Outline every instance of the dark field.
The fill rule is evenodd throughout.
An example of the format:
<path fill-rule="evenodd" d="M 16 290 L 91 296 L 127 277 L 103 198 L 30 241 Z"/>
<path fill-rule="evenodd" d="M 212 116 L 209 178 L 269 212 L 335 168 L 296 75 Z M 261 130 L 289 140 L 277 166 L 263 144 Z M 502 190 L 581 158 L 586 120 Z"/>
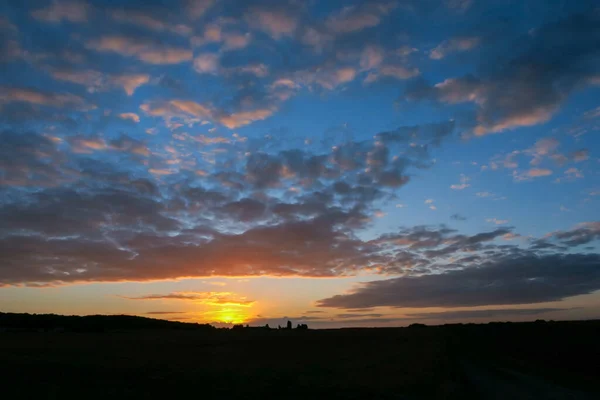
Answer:
<path fill-rule="evenodd" d="M 471 325 L 454 325 L 389 329 L 353 329 L 310 331 L 219 330 L 209 331 L 145 330 L 133 332 L 75 333 L 6 332 L 0 334 L 0 376 L 3 398 L 35 399 L 198 398 L 242 399 L 265 398 L 297 399 L 328 398 L 353 399 L 418 399 L 423 398 L 456 399 L 484 398 L 513 399 L 599 399 L 600 321 Z"/>

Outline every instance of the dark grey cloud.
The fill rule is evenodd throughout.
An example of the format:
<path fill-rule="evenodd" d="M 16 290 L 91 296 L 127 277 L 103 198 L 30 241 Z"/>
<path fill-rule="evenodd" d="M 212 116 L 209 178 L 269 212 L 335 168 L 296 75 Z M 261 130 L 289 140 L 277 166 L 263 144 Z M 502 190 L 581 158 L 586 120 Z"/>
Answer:
<path fill-rule="evenodd" d="M 422 320 L 469 320 L 475 318 L 495 319 L 502 318 L 511 318 L 517 316 L 534 316 L 547 313 L 572 310 L 568 308 L 530 308 L 526 309 L 501 309 L 479 310 L 472 310 L 454 311 L 427 313 L 412 313 L 406 314 L 406 317 L 412 319 L 412 318 Z"/>
<path fill-rule="evenodd" d="M 452 121 L 420 125 L 399 127 L 395 130 L 380 133 L 375 137 L 385 143 L 394 142 L 408 142 L 418 138 L 428 138 L 432 146 L 439 146 L 442 140 L 453 133 L 455 129 L 455 121 L 451 120 Z"/>
<path fill-rule="evenodd" d="M 417 82 L 405 91 L 405 98 L 409 100 L 423 100 L 427 99 L 450 104 L 468 102 L 477 104 L 477 117 L 473 130 L 476 135 L 483 135 L 523 126 L 530 126 L 545 122 L 550 119 L 569 96 L 575 91 L 592 84 L 592 79 L 600 73 L 600 46 L 600 17 L 592 6 L 588 11 L 570 15 L 544 25 L 518 40 L 516 45 L 509 51 L 517 53 L 484 75 L 479 76 L 469 75 L 456 78 L 451 78 L 432 86 L 423 82 Z"/>
<path fill-rule="evenodd" d="M 553 234 L 554 238 L 558 239 L 562 243 L 568 246 L 577 246 L 590 243 L 591 242 L 600 239 L 600 222 L 589 222 L 580 224 L 573 229 L 568 231 L 560 231 Z"/>
<path fill-rule="evenodd" d="M 371 314 L 337 314 L 336 313 L 335 318 L 343 319 L 364 318 L 378 318 L 383 316 L 384 314 L 373 313 Z"/>
<path fill-rule="evenodd" d="M 542 256 L 524 254 L 515 256 L 509 256 L 484 262 L 478 266 L 445 272 L 446 273 L 418 276 L 409 276 L 363 284 L 350 293 L 319 300 L 318 305 L 324 307 L 347 308 L 385 306 L 400 307 L 464 307 L 488 305 L 529 304 L 561 300 L 569 296 L 587 294 L 600 289 L 600 254 L 561 254 Z"/>
<path fill-rule="evenodd" d="M 5 130 L 0 132 L 0 186 L 7 185 L 22 185 L 33 186 L 38 185 L 42 186 L 59 184 L 63 177 L 63 166 L 67 159 L 66 155 L 60 152 L 51 138 L 29 131 Z"/>
<path fill-rule="evenodd" d="M 457 221 L 463 221 L 467 220 L 467 217 L 463 216 L 459 214 L 452 214 L 450 218 Z"/>

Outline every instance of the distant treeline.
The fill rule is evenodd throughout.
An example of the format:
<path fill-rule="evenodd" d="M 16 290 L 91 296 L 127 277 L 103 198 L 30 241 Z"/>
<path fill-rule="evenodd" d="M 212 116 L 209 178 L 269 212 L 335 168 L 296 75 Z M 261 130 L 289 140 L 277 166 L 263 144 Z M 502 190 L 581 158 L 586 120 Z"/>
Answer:
<path fill-rule="evenodd" d="M 6 313 L 0 313 L 0 331 L 34 331 L 57 332 L 67 331 L 72 332 L 98 332 L 128 330 L 153 330 L 157 329 L 170 330 L 182 330 L 211 331 L 217 329 L 211 325 L 207 324 L 176 322 L 136 316 L 120 315 L 63 316 L 64 315 L 48 314 Z"/>

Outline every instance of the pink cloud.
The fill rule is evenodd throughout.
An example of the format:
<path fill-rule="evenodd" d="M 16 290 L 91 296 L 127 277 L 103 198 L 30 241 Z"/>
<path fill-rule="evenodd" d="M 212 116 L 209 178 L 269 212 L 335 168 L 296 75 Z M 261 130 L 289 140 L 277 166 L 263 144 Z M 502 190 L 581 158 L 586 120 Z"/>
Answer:
<path fill-rule="evenodd" d="M 261 30 L 267 33 L 275 39 L 280 39 L 285 36 L 291 36 L 297 28 L 298 24 L 297 18 L 285 12 L 277 10 L 255 9 L 248 13 L 246 17 L 247 22 L 253 27 Z"/>
<path fill-rule="evenodd" d="M 552 171 L 548 169 L 538 168 L 534 168 L 527 171 L 527 176 L 532 177 L 539 177 L 548 176 L 552 174 Z"/>
<path fill-rule="evenodd" d="M 134 57 L 144 62 L 152 64 L 177 64 L 192 59 L 192 51 L 185 48 L 167 45 L 163 43 L 156 43 L 124 36 L 115 35 L 113 36 L 106 36 L 92 40 L 87 43 L 87 47 L 94 50 L 102 52 L 114 52 L 124 56 Z"/>
<path fill-rule="evenodd" d="M 31 13 L 32 17 L 43 22 L 54 23 L 58 23 L 64 20 L 75 23 L 79 23 L 86 22 L 88 18 L 88 14 L 90 13 L 90 6 L 84 2 L 80 1 L 62 1 L 54 0 L 46 7 L 35 10 Z"/>
<path fill-rule="evenodd" d="M 460 37 L 447 40 L 441 43 L 435 48 L 430 52 L 430 58 L 434 60 L 439 60 L 444 58 L 448 55 L 452 53 L 469 51 L 479 46 L 482 40 L 478 37 Z"/>

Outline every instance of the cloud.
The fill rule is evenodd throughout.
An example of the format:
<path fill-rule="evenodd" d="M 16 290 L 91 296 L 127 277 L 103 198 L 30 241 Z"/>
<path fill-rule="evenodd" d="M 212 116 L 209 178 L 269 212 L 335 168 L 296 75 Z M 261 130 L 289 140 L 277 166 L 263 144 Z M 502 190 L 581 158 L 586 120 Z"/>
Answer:
<path fill-rule="evenodd" d="M 548 176 L 552 174 L 552 170 L 547 169 L 534 168 L 527 171 L 527 176 L 534 178 L 537 177 L 541 177 Z"/>
<path fill-rule="evenodd" d="M 506 220 L 502 220 L 495 218 L 489 218 L 485 220 L 487 221 L 485 222 L 492 223 L 497 225 L 501 225 L 506 224 L 510 221 Z"/>
<path fill-rule="evenodd" d="M 364 318 L 379 318 L 384 316 L 384 314 L 374 313 L 370 313 L 372 314 L 337 314 L 336 313 L 335 318 L 343 319 Z"/>
<path fill-rule="evenodd" d="M 217 54 L 209 53 L 205 53 L 197 56 L 194 60 L 193 66 L 196 71 L 200 73 L 213 73 L 213 74 L 217 72 L 219 68 L 219 57 Z"/>
<path fill-rule="evenodd" d="M 481 38 L 473 36 L 471 37 L 458 37 L 454 38 L 444 41 L 431 51 L 429 57 L 434 60 L 439 60 L 444 58 L 452 53 L 469 51 L 479 46 L 481 42 Z"/>
<path fill-rule="evenodd" d="M 146 145 L 146 144 L 138 140 L 122 134 L 117 138 L 113 139 L 109 141 L 110 149 L 128 153 L 140 156 L 148 157 L 150 155 L 150 151 Z M 132 113 L 131 114 L 130 118 L 134 118 L 138 116 Z"/>
<path fill-rule="evenodd" d="M 577 246 L 590 243 L 592 241 L 600 239 L 600 222 L 596 221 L 588 222 L 580 223 L 570 230 L 553 232 L 551 236 L 563 243 L 570 246 Z"/>
<path fill-rule="evenodd" d="M 223 50 L 226 51 L 237 50 L 245 48 L 250 44 L 251 40 L 251 35 L 248 33 L 244 34 L 232 32 L 227 32 L 223 34 Z"/>
<path fill-rule="evenodd" d="M 522 38 L 515 48 L 524 50 L 515 52 L 514 56 L 488 74 L 481 77 L 470 75 L 457 78 L 451 78 L 432 86 L 419 82 L 410 87 L 405 93 L 405 100 L 432 100 L 449 104 L 468 102 L 476 104 L 476 117 L 474 123 L 473 134 L 480 136 L 512 129 L 540 124 L 550 120 L 560 107 L 572 93 L 589 85 L 590 78 L 596 74 L 593 60 L 600 56 L 600 52 L 596 43 L 600 35 L 598 13 L 590 13 L 575 14 L 547 24 L 536 30 L 534 34 Z M 564 40 L 567 34 L 570 40 Z M 577 31 L 576 35 L 569 34 Z M 563 56 L 570 53 L 570 57 Z"/>
<path fill-rule="evenodd" d="M 19 42 L 19 32 L 16 26 L 5 17 L 0 15 L 0 62 L 9 62 L 17 60 L 23 57 L 24 53 Z"/>
<path fill-rule="evenodd" d="M 168 45 L 163 42 L 139 37 L 132 37 L 120 35 L 110 35 L 90 40 L 85 44 L 89 48 L 101 52 L 114 52 L 123 56 L 134 57 L 144 62 L 151 64 L 176 64 L 191 60 L 193 55 L 191 50 L 181 47 Z"/>
<path fill-rule="evenodd" d="M 327 29 L 337 34 L 345 34 L 359 31 L 379 25 L 383 17 L 389 14 L 395 7 L 394 2 L 381 2 L 376 1 L 372 2 L 366 2 L 358 6 L 349 6 L 345 7 L 338 12 L 330 16 L 325 23 Z"/>
<path fill-rule="evenodd" d="M 431 146 L 439 146 L 443 139 L 452 135 L 455 131 L 455 122 L 453 120 L 436 123 L 432 123 L 409 126 L 404 126 L 392 131 L 387 131 L 377 134 L 376 138 L 386 143 L 408 143 L 417 138 L 422 138 L 430 141 Z"/>
<path fill-rule="evenodd" d="M 365 83 L 370 83 L 378 80 L 382 77 L 391 77 L 399 80 L 403 80 L 412 78 L 421 74 L 418 68 L 414 68 L 408 67 L 401 65 L 387 65 L 382 65 L 380 68 L 373 72 L 369 73 L 365 79 Z"/>
<path fill-rule="evenodd" d="M 573 152 L 570 156 L 571 159 L 576 162 L 580 162 L 585 161 L 589 159 L 589 150 L 585 149 L 584 149 Z"/>
<path fill-rule="evenodd" d="M 470 178 L 461 173 L 460 184 L 454 184 L 450 186 L 451 189 L 456 190 L 463 190 L 471 186 L 468 182 L 470 181 Z"/>
<path fill-rule="evenodd" d="M 168 10 L 157 9 L 153 11 L 150 7 L 147 9 L 115 9 L 110 12 L 111 17 L 117 22 L 136 25 L 157 32 L 164 32 L 166 31 L 185 36 L 191 34 L 192 28 L 182 23 L 170 23 L 164 20 L 165 14 L 168 15 Z"/>
<path fill-rule="evenodd" d="M 475 318 L 495 319 L 502 318 L 513 318 L 516 316 L 534 316 L 547 313 L 570 310 L 563 308 L 530 308 L 524 309 L 511 308 L 507 309 L 496 309 L 474 310 L 451 311 L 441 312 L 419 313 L 410 313 L 405 315 L 405 318 L 427 320 L 467 320 Z"/>
<path fill-rule="evenodd" d="M 276 110 L 275 108 L 267 109 L 259 109 L 227 113 L 223 111 L 216 109 L 211 105 L 204 105 L 191 101 L 175 99 L 167 101 L 146 102 L 139 107 L 148 115 L 164 118 L 167 122 L 174 118 L 183 118 L 188 123 L 200 122 L 201 119 L 209 119 L 218 122 L 230 129 L 233 129 L 247 125 L 255 121 L 263 120 L 271 116 Z"/>
<path fill-rule="evenodd" d="M 146 114 L 157 117 L 161 117 L 168 121 L 174 118 L 179 117 L 184 118 L 188 117 L 211 118 L 212 114 L 212 110 L 207 106 L 192 101 L 186 100 L 175 99 L 167 101 L 152 101 L 144 103 L 140 107 Z"/>
<path fill-rule="evenodd" d="M 69 170 L 66 166 L 67 158 L 58 148 L 52 137 L 40 135 L 34 132 L 19 132 L 11 130 L 2 130 L 0 134 L 0 172 L 0 187 L 37 186 L 56 185 L 63 181 L 70 181 Z"/>
<path fill-rule="evenodd" d="M 257 64 L 252 64 L 231 69 L 230 70 L 238 74 L 252 74 L 259 78 L 263 78 L 269 75 L 269 67 L 262 63 Z"/>
<path fill-rule="evenodd" d="M 544 168 L 533 168 L 526 171 L 519 173 L 517 171 L 513 171 L 513 178 L 516 182 L 527 181 L 536 178 L 544 177 L 549 176 L 553 174 L 552 170 Z"/>
<path fill-rule="evenodd" d="M 114 83 L 122 86 L 126 93 L 130 96 L 134 93 L 137 88 L 149 82 L 150 76 L 146 74 L 124 74 L 120 75 L 112 76 L 111 79 Z"/>
<path fill-rule="evenodd" d="M 421 168 L 426 156 L 407 143 L 344 142 L 324 152 L 309 148 L 260 151 L 256 142 L 212 140 L 212 136 L 198 137 L 199 141 L 217 148 L 231 148 L 234 152 L 214 154 L 241 154 L 243 162 L 200 165 L 191 162 L 183 150 L 170 146 L 150 152 L 145 143 L 127 136 L 70 135 L 60 138 L 4 133 L 3 143 L 13 143 L 2 157 L 6 162 L 0 165 L 0 176 L 5 184 L 38 184 L 37 191 L 19 191 L 0 199 L 0 279 L 4 284 L 89 282 L 168 279 L 189 276 L 340 276 L 354 274 L 363 269 L 386 273 L 428 263 L 419 255 L 408 251 L 386 254 L 389 241 L 371 242 L 358 239 L 354 233 L 373 223 L 372 217 L 379 208 L 376 202 L 391 196 L 407 182 L 406 171 L 414 165 Z M 143 109 L 149 114 L 163 117 L 203 115 L 211 111 L 196 103 L 182 100 L 147 104 Z M 411 143 L 429 144 L 438 140 L 436 135 L 411 138 Z M 283 192 L 284 196 L 266 196 L 270 189 Z M 388 144 L 397 157 L 386 157 Z M 366 161 L 377 162 L 366 171 Z M 201 169 L 203 174 L 199 181 L 195 172 Z"/>
<path fill-rule="evenodd" d="M 445 3 L 448 8 L 452 10 L 455 10 L 459 12 L 464 12 L 468 10 L 472 5 L 474 1 L 475 0 L 445 0 Z"/>
<path fill-rule="evenodd" d="M 589 110 L 584 113 L 584 117 L 592 119 L 592 118 L 596 118 L 600 117 L 600 106 L 599 106 L 594 109 Z"/>
<path fill-rule="evenodd" d="M 357 70 L 352 67 L 339 67 L 341 68 L 329 69 L 325 69 L 318 72 L 313 75 L 308 77 L 310 81 L 313 81 L 323 87 L 330 90 L 334 89 L 340 85 L 346 83 L 350 82 L 354 80 L 357 74 Z"/>
<path fill-rule="evenodd" d="M 450 218 L 457 221 L 463 221 L 467 220 L 467 218 L 459 214 L 452 214 Z"/>
<path fill-rule="evenodd" d="M 270 35 L 274 39 L 278 40 L 286 36 L 292 36 L 296 30 L 298 25 L 298 21 L 297 16 L 292 13 L 291 10 L 278 7 L 270 8 L 261 8 L 255 7 L 246 13 L 245 18 L 247 22 L 250 26 L 263 31 Z"/>
<path fill-rule="evenodd" d="M 186 2 L 187 4 L 186 13 L 190 15 L 193 19 L 197 19 L 201 17 L 214 5 L 215 1 L 213 0 L 187 0 Z"/>
<path fill-rule="evenodd" d="M 145 313 L 147 315 L 163 315 L 180 314 L 184 314 L 187 312 L 177 311 L 150 311 Z"/>
<path fill-rule="evenodd" d="M 63 20 L 74 23 L 82 23 L 87 21 L 91 8 L 88 4 L 82 1 L 54 0 L 46 7 L 37 9 L 31 12 L 32 17 L 40 21 L 51 23 L 61 23 Z"/>
<path fill-rule="evenodd" d="M 369 70 L 378 67 L 383 62 L 385 54 L 383 48 L 376 46 L 367 46 L 363 51 L 360 58 L 360 65 L 361 69 L 365 70 Z"/>
<path fill-rule="evenodd" d="M 584 177 L 581 171 L 573 166 L 565 171 L 565 175 L 572 179 L 577 179 L 582 178 Z"/>
<path fill-rule="evenodd" d="M 19 102 L 58 108 L 72 108 L 76 110 L 84 111 L 96 108 L 80 97 L 69 93 L 56 93 L 38 90 L 38 89 L 23 87 L 0 87 L 0 106 L 10 103 Z"/>
<path fill-rule="evenodd" d="M 249 111 L 241 111 L 228 114 L 221 115 L 217 117 L 217 121 L 230 129 L 233 129 L 251 124 L 253 122 L 266 119 L 272 115 L 273 115 L 276 109 L 260 109 Z"/>
<path fill-rule="evenodd" d="M 483 263 L 478 267 L 466 268 L 433 275 L 414 276 L 364 283 L 352 292 L 320 300 L 317 305 L 323 307 L 348 308 L 387 306 L 412 308 L 429 307 L 467 307 L 489 305 L 529 304 L 556 301 L 575 295 L 587 294 L 600 289 L 600 254 L 577 254 L 538 256 L 523 254 L 504 257 Z"/>
<path fill-rule="evenodd" d="M 244 297 L 235 296 L 233 293 L 227 292 L 190 292 L 177 292 L 166 294 L 153 294 L 136 297 L 123 297 L 132 300 L 178 300 L 200 302 L 198 303 L 209 305 L 230 306 L 249 307 L 256 302 L 252 300 L 248 300 Z"/>
<path fill-rule="evenodd" d="M 88 89 L 89 92 L 106 91 L 116 88 L 122 88 L 131 97 L 137 88 L 149 82 L 150 76 L 146 74 L 133 74 L 111 75 L 106 74 L 93 70 L 56 69 L 50 69 L 51 76 L 55 79 L 65 81 L 84 86 Z"/>
<path fill-rule="evenodd" d="M 72 149 L 75 153 L 84 154 L 89 154 L 99 150 L 105 150 L 109 148 L 105 140 L 99 137 L 72 136 L 73 137 L 69 137 L 69 143 Z"/>

